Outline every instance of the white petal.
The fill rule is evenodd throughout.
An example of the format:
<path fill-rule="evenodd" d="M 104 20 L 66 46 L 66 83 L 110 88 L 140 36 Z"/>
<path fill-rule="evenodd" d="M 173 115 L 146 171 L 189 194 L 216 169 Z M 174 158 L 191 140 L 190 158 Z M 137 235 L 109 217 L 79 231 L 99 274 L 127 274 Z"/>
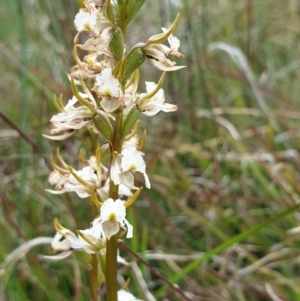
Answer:
<path fill-rule="evenodd" d="M 48 139 L 58 141 L 64 140 L 68 138 L 73 135 L 75 131 L 71 131 L 69 132 L 65 132 L 64 134 L 53 136 L 43 134 L 42 136 Z"/>
<path fill-rule="evenodd" d="M 103 97 L 102 101 L 100 102 L 101 106 L 106 112 L 111 113 L 115 111 L 120 105 L 119 100 L 115 98 L 110 99 L 108 98 Z"/>
<path fill-rule="evenodd" d="M 175 66 L 170 64 L 164 64 L 164 62 L 155 60 L 156 59 L 152 59 L 148 57 L 147 58 L 152 65 L 158 69 L 162 71 L 176 71 L 184 68 L 187 66 Z M 170 60 L 167 61 L 171 62 Z"/>
<path fill-rule="evenodd" d="M 121 167 L 123 171 L 134 171 L 145 172 L 145 167 L 146 169 L 145 163 L 142 156 L 140 152 L 138 152 L 134 147 L 130 147 L 128 148 L 124 148 L 122 151 L 122 156 Z"/>
<path fill-rule="evenodd" d="M 114 77 L 113 77 L 111 68 L 104 68 L 101 73 L 96 76 L 96 82 L 95 86 L 97 87 L 97 92 L 103 96 L 106 97 L 120 98 L 121 88 L 119 81 Z"/>
<path fill-rule="evenodd" d="M 49 192 L 49 193 L 57 195 L 66 193 L 67 192 L 69 191 L 67 189 L 57 190 L 45 189 L 45 191 Z"/>
<path fill-rule="evenodd" d="M 138 189 L 138 187 L 134 186 L 134 179 L 133 174 L 129 171 L 125 172 L 124 172 L 120 174 L 120 182 L 124 185 L 132 189 Z"/>
<path fill-rule="evenodd" d="M 177 106 L 172 104 L 164 103 L 166 104 L 160 104 L 153 103 L 149 101 L 149 102 L 139 108 L 141 111 L 141 113 L 147 116 L 153 116 L 157 114 L 157 113 L 161 111 L 168 112 L 172 112 L 177 111 Z"/>
<path fill-rule="evenodd" d="M 132 238 L 133 236 L 133 226 L 129 223 L 127 219 L 124 219 L 124 222 L 127 227 L 127 231 L 126 238 Z"/>
<path fill-rule="evenodd" d="M 151 187 L 151 185 L 148 177 L 146 173 L 142 173 L 144 174 L 145 184 L 146 188 L 150 189 Z"/>
<path fill-rule="evenodd" d="M 78 31 L 93 31 L 97 21 L 97 16 L 96 12 L 92 12 L 92 13 L 80 10 L 75 17 L 74 23 L 77 30 Z"/>
<path fill-rule="evenodd" d="M 52 248 L 56 251 L 69 251 L 71 249 L 71 245 L 69 240 L 64 238 L 63 235 L 57 232 L 53 239 L 51 243 Z"/>
<path fill-rule="evenodd" d="M 113 159 L 111 167 L 110 175 L 111 179 L 114 183 L 115 185 L 119 185 L 120 183 L 121 164 L 121 155 L 117 155 L 117 157 Z"/>
<path fill-rule="evenodd" d="M 63 252 L 59 254 L 52 256 L 42 256 L 42 258 L 47 260 L 56 261 L 63 260 L 70 256 L 72 253 L 72 251 L 66 251 L 68 252 Z"/>
<path fill-rule="evenodd" d="M 118 233 L 120 228 L 119 223 L 115 221 L 107 221 L 102 224 L 102 229 L 106 236 L 108 240 L 114 235 Z"/>
<path fill-rule="evenodd" d="M 137 299 L 132 295 L 132 294 L 128 292 L 123 290 L 120 290 L 116 293 L 118 293 L 118 301 L 143 301 L 139 299 Z"/>

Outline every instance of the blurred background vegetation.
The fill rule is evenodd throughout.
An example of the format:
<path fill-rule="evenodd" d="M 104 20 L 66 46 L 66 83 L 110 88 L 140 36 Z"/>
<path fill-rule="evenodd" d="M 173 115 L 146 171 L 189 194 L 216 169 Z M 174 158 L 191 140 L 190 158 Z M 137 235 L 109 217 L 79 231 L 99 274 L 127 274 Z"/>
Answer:
<path fill-rule="evenodd" d="M 185 59 L 177 62 L 188 66 L 183 70 L 167 74 L 164 86 L 168 102 L 178 104 L 178 112 L 171 114 L 160 114 L 154 118 L 142 118 L 142 126 L 147 128 L 147 142 L 144 150 L 148 173 L 152 184 L 151 190 L 144 190 L 140 200 L 129 212 L 129 218 L 136 228 L 134 238 L 124 242 L 167 279 L 177 284 L 192 300 L 233 301 L 300 301 L 300 231 L 299 224 L 300 160 L 300 84 L 300 5 L 298 0 L 277 1 L 269 0 L 172 0 L 154 1 L 147 0 L 128 31 L 128 48 L 138 42 L 143 41 L 171 23 L 178 11 L 182 14 L 175 35 L 181 39 L 181 52 L 185 54 Z M 0 66 L 1 70 L 0 149 L 0 300 L 60 300 L 88 300 L 87 258 L 79 252 L 61 262 L 50 262 L 42 259 L 41 254 L 52 254 L 50 245 L 38 246 L 15 262 L 11 252 L 25 242 L 40 236 L 54 236 L 53 220 L 56 216 L 63 225 L 73 230 L 87 228 L 90 221 L 88 200 L 77 198 L 74 194 L 55 196 L 44 191 L 49 188 L 47 160 L 59 144 L 67 162 L 76 168 L 80 143 L 73 137 L 60 144 L 41 137 L 49 127 L 49 120 L 56 111 L 53 104 L 53 96 L 62 93 L 66 102 L 72 96 L 67 74 L 73 64 L 71 52 L 75 32 L 73 21 L 79 5 L 75 0 L 48 1 L 36 0 L 2 0 L 0 4 Z M 170 289 L 141 262 L 131 268 L 120 266 L 120 272 L 126 280 L 130 276 L 130 290 L 142 299 L 149 300 L 139 276 L 141 271 L 152 294 L 159 300 L 183 300 L 180 296 Z M 160 74 L 147 64 L 142 71 L 143 79 L 156 82 Z M 130 253 L 121 249 L 121 255 L 129 261 L 135 260 Z"/>

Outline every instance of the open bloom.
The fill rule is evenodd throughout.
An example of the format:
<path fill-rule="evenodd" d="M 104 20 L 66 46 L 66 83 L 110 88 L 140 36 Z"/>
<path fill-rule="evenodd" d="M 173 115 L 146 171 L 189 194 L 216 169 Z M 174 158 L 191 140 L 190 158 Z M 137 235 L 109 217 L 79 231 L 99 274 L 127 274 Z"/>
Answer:
<path fill-rule="evenodd" d="M 74 192 L 81 198 L 85 198 L 91 195 L 91 191 L 93 190 L 101 196 L 106 191 L 102 191 L 104 183 L 107 179 L 107 168 L 99 162 L 97 162 L 95 156 L 91 156 L 88 161 L 88 165 L 77 171 L 72 169 L 72 172 L 68 169 L 59 168 L 54 170 L 49 177 L 49 183 L 55 187 L 55 190 L 51 190 L 47 189 L 47 191 L 53 194 L 62 194 L 66 192 Z M 67 165 L 66 163 L 63 164 Z"/>
<path fill-rule="evenodd" d="M 163 89 L 159 89 L 157 93 L 152 97 L 148 100 L 145 96 L 148 94 L 144 93 L 140 94 L 136 103 L 138 110 L 142 112 L 143 114 L 148 116 L 152 116 L 156 115 L 159 111 L 170 112 L 175 111 L 177 110 L 177 106 L 172 104 L 166 103 L 165 102 L 165 98 Z M 146 82 L 146 87 L 147 93 L 149 93 L 155 89 L 156 85 L 154 82 Z"/>
<path fill-rule="evenodd" d="M 148 177 L 146 173 L 146 166 L 140 151 L 137 151 L 135 147 L 129 147 L 123 149 L 121 153 L 116 156 L 113 161 L 111 168 L 111 178 L 115 185 L 123 184 L 128 187 L 132 189 L 139 189 L 134 186 L 134 179 L 133 172 L 139 172 L 143 174 L 145 181 L 145 186 L 150 189 L 150 182 Z"/>
<path fill-rule="evenodd" d="M 93 223 L 92 229 L 81 230 L 77 233 L 81 233 L 79 235 L 75 235 L 72 231 L 60 225 L 56 219 L 55 221 L 55 227 L 57 232 L 52 242 L 52 248 L 56 251 L 61 251 L 66 252 L 72 250 L 83 250 L 90 254 L 99 252 L 102 249 L 106 247 L 106 239 L 103 235 L 103 232 L 100 224 Z"/>
<path fill-rule="evenodd" d="M 89 51 L 100 52 L 104 50 L 109 44 L 114 31 L 114 29 L 112 25 L 105 17 L 96 7 L 95 5 L 89 5 L 88 10 L 84 9 L 81 9 L 75 18 L 74 23 L 76 28 L 78 32 L 74 39 L 75 44 L 80 48 Z M 83 44 L 77 44 L 79 37 L 80 33 L 84 31 L 88 31 L 91 37 Z"/>
<path fill-rule="evenodd" d="M 52 136 L 48 135 L 42 135 L 48 139 L 57 140 L 61 140 L 65 139 L 70 136 L 71 136 L 74 131 L 89 125 L 92 121 L 93 117 L 95 116 L 95 112 L 96 108 L 94 108 L 93 103 L 89 106 L 75 106 L 78 100 L 74 95 L 73 98 L 69 100 L 67 105 L 63 108 L 61 112 L 53 116 L 50 121 L 54 127 L 49 131 Z M 79 95 L 89 103 L 87 99 L 89 97 L 85 94 L 81 93 Z M 60 135 L 56 135 L 61 132 L 64 132 Z"/>
<path fill-rule="evenodd" d="M 126 225 L 127 229 L 127 233 L 126 238 L 131 238 L 133 235 L 133 227 L 128 221 L 125 217 L 126 215 L 126 209 L 123 201 L 119 199 L 115 200 L 108 198 L 102 205 L 100 209 L 100 216 L 94 220 L 93 225 L 100 224 L 102 228 L 103 234 L 109 239 L 114 235 L 118 233 L 121 227 Z"/>
<path fill-rule="evenodd" d="M 67 183 L 65 183 L 64 188 L 68 191 L 74 191 L 80 198 L 84 198 L 88 197 L 91 193 L 91 189 L 96 189 L 100 188 L 101 184 L 101 180 L 95 172 L 94 169 L 89 166 L 85 166 L 81 170 L 75 171 L 73 172 L 83 181 L 78 181 L 78 179 L 72 174 L 70 174 L 69 178 Z M 81 183 L 84 181 L 86 184 Z"/>
<path fill-rule="evenodd" d="M 172 35 L 172 34 L 176 27 L 179 19 L 179 15 L 178 15 L 169 29 L 162 28 L 163 33 L 155 35 L 149 38 L 145 45 L 142 48 L 145 56 L 149 61 L 152 64 L 158 69 L 164 71 L 173 71 L 181 69 L 186 66 L 176 66 L 175 67 L 176 63 L 167 58 L 170 54 L 177 57 L 183 57 L 185 56 L 178 51 L 180 44 L 179 39 Z M 167 39 L 170 47 L 160 43 Z"/>
<path fill-rule="evenodd" d="M 103 109 L 107 112 L 112 112 L 118 108 L 120 104 L 120 102 L 122 98 L 121 86 L 119 82 L 112 74 L 112 70 L 109 66 L 101 71 L 102 72 L 95 77 L 96 81 L 95 85 L 93 89 L 97 94 L 98 96 L 102 97 L 102 99 L 100 103 Z"/>
<path fill-rule="evenodd" d="M 137 299 L 130 293 L 124 290 L 120 290 L 117 292 L 118 296 L 118 301 L 143 301 L 139 299 Z"/>
<path fill-rule="evenodd" d="M 85 11 L 81 9 L 77 14 L 75 17 L 74 23 L 77 30 L 77 31 L 81 32 L 82 31 L 94 31 L 95 27 L 97 23 L 97 12 L 96 10 L 89 12 Z"/>

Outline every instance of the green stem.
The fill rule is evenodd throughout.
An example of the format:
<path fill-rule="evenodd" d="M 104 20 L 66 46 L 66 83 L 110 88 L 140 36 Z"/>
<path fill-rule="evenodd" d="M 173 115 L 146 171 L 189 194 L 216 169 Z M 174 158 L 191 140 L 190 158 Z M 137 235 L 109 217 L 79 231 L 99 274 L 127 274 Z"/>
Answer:
<path fill-rule="evenodd" d="M 110 240 L 107 240 L 106 251 L 106 291 L 107 301 L 117 301 L 117 293 L 118 289 L 117 280 L 117 246 L 118 234 L 110 238 Z"/>
<path fill-rule="evenodd" d="M 106 266 L 105 270 L 106 278 L 106 291 L 107 301 L 117 301 L 117 293 L 118 289 L 117 278 L 117 253 L 118 247 L 117 243 L 118 239 L 118 234 L 117 234 L 107 240 L 106 251 Z M 123 111 L 120 107 L 115 114 L 116 119 L 114 129 L 114 134 L 112 143 L 114 151 L 120 153 L 122 148 L 122 125 Z M 110 180 L 110 186 L 109 197 L 115 200 L 118 198 L 118 185 L 116 185 Z"/>
<path fill-rule="evenodd" d="M 91 257 L 91 264 L 92 268 L 89 271 L 89 275 L 90 293 L 91 301 L 99 301 L 98 296 L 98 265 L 97 258 L 96 254 L 92 254 Z"/>

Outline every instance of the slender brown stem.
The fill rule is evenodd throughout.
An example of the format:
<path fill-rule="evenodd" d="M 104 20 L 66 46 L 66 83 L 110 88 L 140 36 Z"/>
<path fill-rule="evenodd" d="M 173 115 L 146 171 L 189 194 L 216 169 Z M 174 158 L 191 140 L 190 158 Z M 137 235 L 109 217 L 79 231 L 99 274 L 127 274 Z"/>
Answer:
<path fill-rule="evenodd" d="M 166 278 L 153 268 L 149 263 L 144 260 L 137 254 L 121 241 L 118 242 L 118 243 L 121 247 L 123 249 L 129 253 L 139 262 L 148 267 L 151 273 L 160 279 L 169 286 L 171 290 L 175 291 L 177 294 L 181 296 L 183 300 L 190 301 L 192 301 L 192 299 L 186 295 L 183 291 L 172 283 Z"/>
<path fill-rule="evenodd" d="M 4 114 L 1 111 L 0 114 L 0 119 L 1 117 L 4 121 L 6 123 L 18 133 L 20 137 L 21 138 L 25 141 L 32 147 L 33 151 L 43 158 L 44 161 L 49 170 L 53 170 L 49 161 L 38 147 L 29 137 Z"/>

